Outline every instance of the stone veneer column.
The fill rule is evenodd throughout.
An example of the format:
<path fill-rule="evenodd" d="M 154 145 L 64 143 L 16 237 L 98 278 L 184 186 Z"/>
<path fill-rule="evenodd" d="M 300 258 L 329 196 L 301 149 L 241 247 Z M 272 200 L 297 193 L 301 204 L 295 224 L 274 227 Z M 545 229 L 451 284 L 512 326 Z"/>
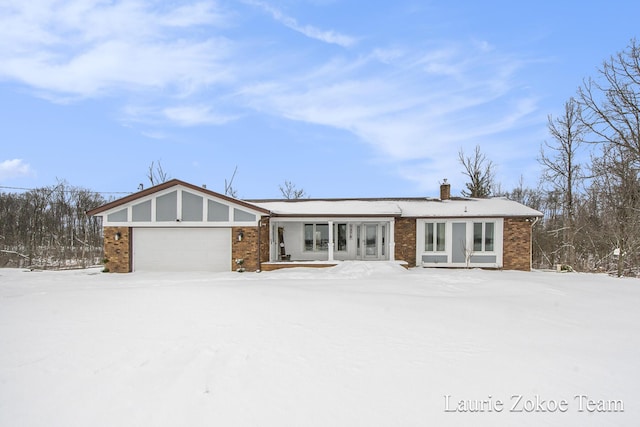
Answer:
<path fill-rule="evenodd" d="M 265 216 L 261 218 L 260 225 L 260 263 L 270 262 L 270 252 L 271 248 L 270 235 L 270 218 Z"/>
<path fill-rule="evenodd" d="M 503 268 L 507 270 L 512 270 L 531 271 L 531 263 L 532 225 L 531 221 L 526 218 L 504 218 L 503 241 Z"/>
<path fill-rule="evenodd" d="M 109 272 L 124 273 L 132 272 L 131 257 L 131 228 L 127 227 L 114 227 L 104 226 L 104 255 L 107 260 L 105 267 Z M 120 233 L 119 239 L 116 240 L 117 233 Z"/>
<path fill-rule="evenodd" d="M 400 218 L 396 218 L 394 227 L 395 247 L 395 260 L 408 262 L 408 267 L 416 267 L 416 218 Z"/>
<path fill-rule="evenodd" d="M 244 261 L 243 266 L 246 271 L 256 271 L 258 268 L 258 227 L 250 227 L 232 227 L 232 232 L 231 236 L 232 242 L 232 250 L 231 271 L 235 271 L 240 267 L 236 262 L 237 259 L 243 259 Z M 241 231 L 243 235 L 242 241 L 238 240 L 238 236 Z"/>

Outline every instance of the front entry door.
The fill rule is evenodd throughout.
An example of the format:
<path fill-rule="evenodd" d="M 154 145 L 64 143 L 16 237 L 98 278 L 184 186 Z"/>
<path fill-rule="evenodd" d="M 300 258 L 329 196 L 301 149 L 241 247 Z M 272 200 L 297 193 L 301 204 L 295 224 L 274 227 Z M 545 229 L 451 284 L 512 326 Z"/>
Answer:
<path fill-rule="evenodd" d="M 470 252 L 467 247 L 466 228 L 466 223 L 462 222 L 458 223 L 452 223 L 452 263 L 465 263 L 468 255 L 470 255 Z"/>
<path fill-rule="evenodd" d="M 378 223 L 363 223 L 357 226 L 357 259 L 368 260 L 379 260 L 388 259 L 387 239 L 386 235 L 388 227 L 384 224 Z"/>
<path fill-rule="evenodd" d="M 379 228 L 378 224 L 364 224 L 363 230 L 364 234 L 363 238 L 364 244 L 364 259 L 379 259 Z"/>

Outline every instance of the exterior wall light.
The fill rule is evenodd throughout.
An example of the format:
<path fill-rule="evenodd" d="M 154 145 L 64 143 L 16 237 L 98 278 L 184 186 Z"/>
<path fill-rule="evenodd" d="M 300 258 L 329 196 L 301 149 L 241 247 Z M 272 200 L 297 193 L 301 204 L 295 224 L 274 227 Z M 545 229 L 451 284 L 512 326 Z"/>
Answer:
<path fill-rule="evenodd" d="M 243 240 L 244 234 L 242 230 L 240 230 L 237 235 L 237 239 L 239 242 Z"/>
<path fill-rule="evenodd" d="M 120 240 L 121 236 L 122 236 L 121 232 L 116 232 L 114 238 L 116 241 Z"/>

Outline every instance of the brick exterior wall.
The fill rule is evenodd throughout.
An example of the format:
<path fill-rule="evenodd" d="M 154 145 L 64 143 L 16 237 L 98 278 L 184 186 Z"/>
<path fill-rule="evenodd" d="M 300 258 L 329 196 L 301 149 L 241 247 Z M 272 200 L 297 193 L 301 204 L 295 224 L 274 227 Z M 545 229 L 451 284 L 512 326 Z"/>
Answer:
<path fill-rule="evenodd" d="M 270 258 L 270 238 L 269 234 L 270 226 L 270 218 L 265 216 L 261 218 L 260 235 L 260 259 L 261 263 L 269 262 Z"/>
<path fill-rule="evenodd" d="M 408 263 L 408 267 L 416 267 L 416 218 L 396 218 L 394 227 L 395 231 L 395 259 L 399 261 L 405 261 Z"/>
<path fill-rule="evenodd" d="M 257 256 L 258 242 L 258 233 L 260 233 L 260 263 L 268 262 L 270 246 L 269 237 L 269 218 L 263 216 L 260 227 L 232 227 L 232 258 L 230 262 L 231 271 L 235 271 L 238 267 L 235 260 L 240 258 L 244 259 L 243 267 L 248 271 L 255 271 L 259 268 Z M 505 218 L 503 236 L 503 268 L 507 270 L 514 270 L 531 271 L 531 243 L 532 229 L 530 221 L 520 218 Z M 104 226 L 104 254 L 107 261 L 105 265 L 109 272 L 126 273 L 132 271 L 131 227 L 114 227 Z M 406 261 L 409 267 L 416 267 L 416 218 L 395 218 L 395 260 Z M 237 236 L 241 230 L 243 234 L 243 241 L 238 241 Z M 116 241 L 115 236 L 119 232 L 121 237 Z"/>
<path fill-rule="evenodd" d="M 104 255 L 107 260 L 105 267 L 109 272 L 124 273 L 131 272 L 131 228 L 127 227 L 114 227 L 104 226 Z M 116 233 L 120 232 L 120 238 L 116 240 Z"/>
<path fill-rule="evenodd" d="M 256 250 L 258 245 L 258 227 L 232 227 L 231 237 L 232 243 L 232 248 L 231 271 L 236 271 L 239 266 L 236 262 L 237 258 L 245 260 L 243 266 L 246 271 L 256 271 L 258 263 Z M 243 239 L 239 242 L 238 235 L 241 231 L 243 234 Z"/>
<path fill-rule="evenodd" d="M 238 259 L 244 259 L 243 267 L 248 271 L 255 271 L 259 269 L 258 260 L 258 244 L 260 244 L 260 263 L 269 261 L 269 221 L 268 217 L 262 217 L 260 227 L 232 227 L 232 249 L 231 270 L 235 271 L 239 268 L 235 261 Z M 243 232 L 243 237 L 242 241 L 238 241 L 238 233 Z M 258 240 L 258 233 L 260 233 L 260 237 Z"/>
<path fill-rule="evenodd" d="M 531 246 L 532 226 L 531 222 L 523 218 L 504 218 L 503 245 L 503 268 L 507 270 L 512 270 L 531 271 Z"/>

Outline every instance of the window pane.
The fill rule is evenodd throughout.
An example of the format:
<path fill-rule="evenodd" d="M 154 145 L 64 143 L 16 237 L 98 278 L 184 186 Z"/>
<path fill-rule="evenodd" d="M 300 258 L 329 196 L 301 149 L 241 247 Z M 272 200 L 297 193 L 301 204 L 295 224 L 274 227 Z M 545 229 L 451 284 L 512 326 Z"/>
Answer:
<path fill-rule="evenodd" d="M 315 232 L 316 240 L 316 245 L 315 249 L 319 251 L 327 251 L 329 242 L 329 229 L 328 224 L 316 224 L 316 234 Z"/>
<path fill-rule="evenodd" d="M 365 225 L 365 255 L 370 256 L 377 256 L 377 225 Z"/>
<path fill-rule="evenodd" d="M 494 223 L 486 223 L 485 226 L 485 251 L 493 251 L 494 249 Z"/>
<path fill-rule="evenodd" d="M 184 191 L 182 193 L 182 221 L 203 221 L 203 197 Z"/>
<path fill-rule="evenodd" d="M 305 224 L 304 227 L 304 250 L 307 251 L 313 251 L 313 224 Z"/>
<path fill-rule="evenodd" d="M 151 221 L 151 200 L 135 205 L 132 208 L 132 221 Z M 173 219 L 174 222 L 176 218 L 174 214 Z"/>
<path fill-rule="evenodd" d="M 173 192 L 160 196 L 156 198 L 156 221 L 176 221 L 177 217 L 177 191 L 173 191 Z"/>
<path fill-rule="evenodd" d="M 257 220 L 255 215 L 245 211 L 235 208 L 234 211 L 234 221 L 242 222 L 245 221 L 253 221 Z"/>
<path fill-rule="evenodd" d="M 128 218 L 128 209 L 125 208 L 116 212 L 112 213 L 107 216 L 108 221 L 111 222 L 126 222 Z"/>
<path fill-rule="evenodd" d="M 482 245 L 482 232 L 483 224 L 481 223 L 474 223 L 473 247 L 474 252 L 479 252 L 483 250 Z"/>
<path fill-rule="evenodd" d="M 425 251 L 426 251 L 430 252 L 434 250 L 434 224 L 432 223 L 428 223 L 424 225 L 426 225 L 425 234 Z"/>
<path fill-rule="evenodd" d="M 337 236 L 336 245 L 337 243 L 337 251 L 346 251 L 347 249 L 347 224 L 337 224 L 336 229 L 337 227 L 337 232 L 333 232 L 336 236 L 334 236 L 334 240 Z"/>
<path fill-rule="evenodd" d="M 222 204 L 212 200 L 208 200 L 208 207 L 207 220 L 212 222 L 217 221 L 229 221 L 229 206 Z"/>
<path fill-rule="evenodd" d="M 437 223 L 436 244 L 436 251 L 440 252 L 445 251 L 445 223 Z"/>

